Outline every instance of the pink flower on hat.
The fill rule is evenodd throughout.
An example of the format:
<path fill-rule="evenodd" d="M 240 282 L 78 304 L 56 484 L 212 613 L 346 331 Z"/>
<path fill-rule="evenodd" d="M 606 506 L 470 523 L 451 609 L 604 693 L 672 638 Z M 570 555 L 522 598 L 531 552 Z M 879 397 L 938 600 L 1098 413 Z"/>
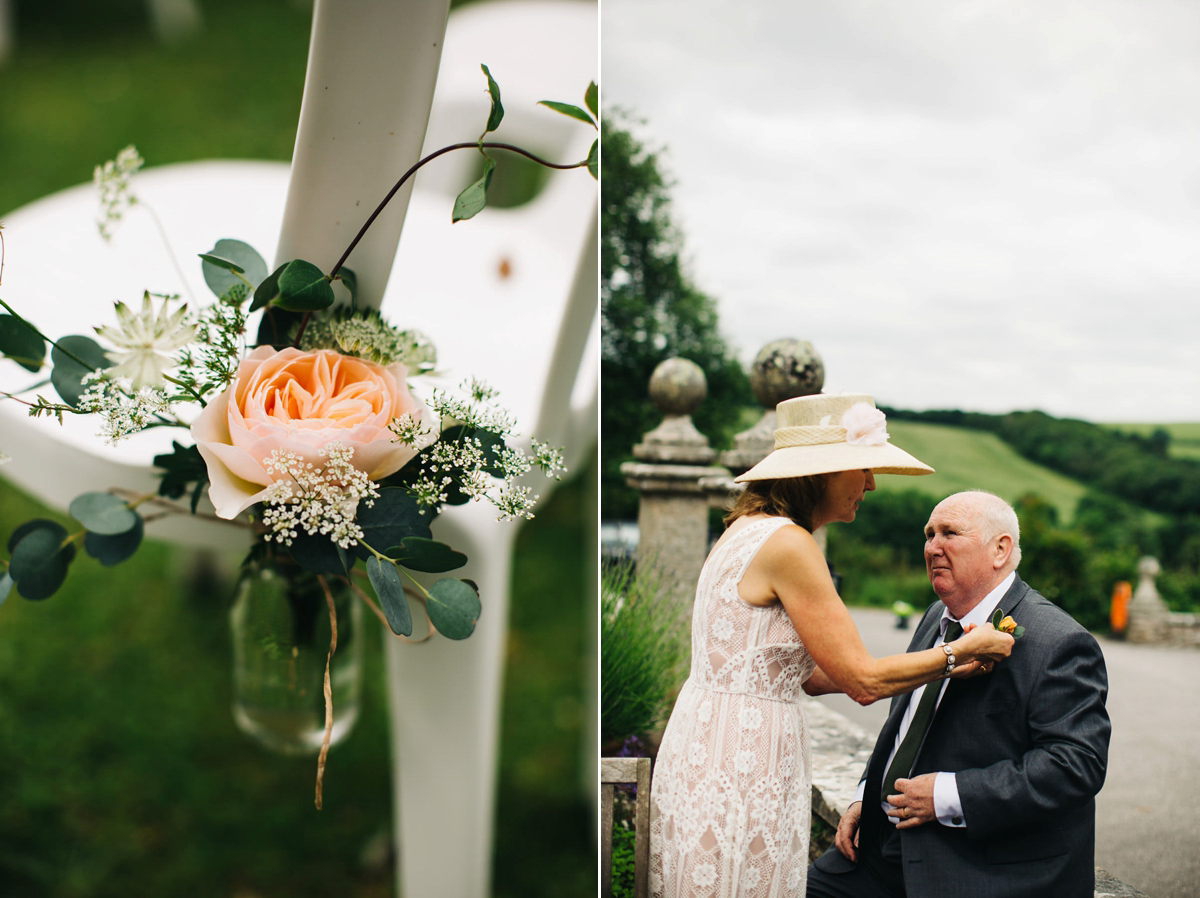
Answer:
<path fill-rule="evenodd" d="M 884 444 L 889 440 L 886 428 L 886 416 L 871 404 L 864 402 L 859 402 L 847 409 L 840 422 L 847 432 L 846 443 L 867 446 Z"/>

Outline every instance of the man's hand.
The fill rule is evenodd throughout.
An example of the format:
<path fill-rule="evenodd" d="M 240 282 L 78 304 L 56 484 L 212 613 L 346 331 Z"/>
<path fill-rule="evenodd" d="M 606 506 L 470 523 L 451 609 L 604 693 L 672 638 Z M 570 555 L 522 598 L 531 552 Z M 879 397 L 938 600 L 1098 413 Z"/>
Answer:
<path fill-rule="evenodd" d="M 860 800 L 851 803 L 839 821 L 835 836 L 835 845 L 841 854 L 851 861 L 857 861 L 857 852 L 859 827 L 862 811 L 862 804 Z"/>
<path fill-rule="evenodd" d="M 914 828 L 926 823 L 936 822 L 933 796 L 936 773 L 928 773 L 910 779 L 900 778 L 895 782 L 899 793 L 887 796 L 887 800 L 892 809 L 888 813 L 889 819 L 896 824 L 898 829 Z"/>

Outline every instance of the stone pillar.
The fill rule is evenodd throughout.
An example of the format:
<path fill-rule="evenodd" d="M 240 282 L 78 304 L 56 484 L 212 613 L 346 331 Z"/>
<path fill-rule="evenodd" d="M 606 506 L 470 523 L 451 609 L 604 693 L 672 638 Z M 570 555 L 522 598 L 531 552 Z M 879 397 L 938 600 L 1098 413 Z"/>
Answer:
<path fill-rule="evenodd" d="M 742 489 L 742 485 L 734 483 L 732 479 L 755 465 L 773 450 L 776 424 L 776 406 L 786 399 L 819 393 L 824 383 L 823 361 L 810 342 L 791 338 L 783 338 L 769 343 L 762 347 L 752 362 L 749 374 L 750 384 L 755 397 L 764 410 L 762 417 L 750 428 L 736 435 L 732 447 L 721 454 L 720 463 L 732 473 L 729 477 L 708 479 L 705 484 L 712 505 L 725 508 L 730 501 L 730 495 Z M 820 527 L 814 535 L 823 552 L 825 548 L 825 529 Z"/>
<path fill-rule="evenodd" d="M 690 604 L 707 550 L 708 502 L 700 480 L 729 473 L 711 464 L 717 455 L 691 421 L 691 415 L 704 399 L 708 390 L 702 368 L 687 359 L 673 358 L 660 363 L 651 376 L 648 395 L 665 417 L 660 425 L 645 435 L 642 442 L 634 447 L 635 460 L 620 466 L 628 484 L 639 491 L 639 540 L 637 554 L 639 571 L 653 569 L 663 591 Z"/>
<path fill-rule="evenodd" d="M 765 411 L 756 425 L 734 436 L 733 447 L 721 454 L 721 463 L 736 476 L 758 463 L 774 448 L 774 431 L 776 427 L 776 405 L 787 399 L 819 393 L 824 385 L 824 369 L 822 361 L 810 342 L 789 338 L 769 342 L 758 353 L 752 363 L 749 375 L 751 387 L 757 401 Z"/>
<path fill-rule="evenodd" d="M 1129 605 L 1129 620 L 1125 638 L 1132 643 L 1161 643 L 1167 641 L 1169 626 L 1169 610 L 1157 591 L 1153 579 L 1162 571 L 1159 562 L 1153 557 L 1145 556 L 1138 563 L 1139 581 Z"/>

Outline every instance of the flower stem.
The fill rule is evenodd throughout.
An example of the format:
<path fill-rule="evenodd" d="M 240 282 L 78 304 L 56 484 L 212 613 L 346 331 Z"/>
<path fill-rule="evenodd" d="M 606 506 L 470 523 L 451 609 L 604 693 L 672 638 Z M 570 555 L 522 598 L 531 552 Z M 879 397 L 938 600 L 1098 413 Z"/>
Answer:
<path fill-rule="evenodd" d="M 524 149 L 507 143 L 474 141 L 449 145 L 433 152 L 421 159 L 404 173 L 371 214 L 332 269 L 328 277 L 332 280 L 379 215 L 407 180 L 428 162 L 450 151 L 462 149 L 502 149 L 524 156 L 545 167 L 562 170 L 586 166 L 586 160 L 577 163 L 563 164 L 549 162 Z"/>

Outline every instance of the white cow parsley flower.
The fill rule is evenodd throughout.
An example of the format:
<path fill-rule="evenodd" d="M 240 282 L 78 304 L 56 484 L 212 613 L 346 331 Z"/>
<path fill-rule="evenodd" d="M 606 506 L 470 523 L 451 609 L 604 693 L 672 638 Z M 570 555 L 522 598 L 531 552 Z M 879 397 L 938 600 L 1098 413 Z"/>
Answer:
<path fill-rule="evenodd" d="M 111 376 L 124 376 L 131 379 L 134 390 L 149 386 L 162 387 L 164 383 L 163 373 L 177 363 L 169 354 L 180 349 L 190 342 L 197 333 L 196 324 L 186 323 L 187 309 L 186 303 L 172 312 L 169 308 L 170 299 L 165 296 L 159 312 L 155 313 L 150 292 L 145 292 L 140 313 L 134 314 L 122 301 L 115 304 L 118 327 L 105 325 L 96 329 L 97 334 L 115 344 L 120 349 L 105 354 L 117 364 L 106 372 Z"/>

